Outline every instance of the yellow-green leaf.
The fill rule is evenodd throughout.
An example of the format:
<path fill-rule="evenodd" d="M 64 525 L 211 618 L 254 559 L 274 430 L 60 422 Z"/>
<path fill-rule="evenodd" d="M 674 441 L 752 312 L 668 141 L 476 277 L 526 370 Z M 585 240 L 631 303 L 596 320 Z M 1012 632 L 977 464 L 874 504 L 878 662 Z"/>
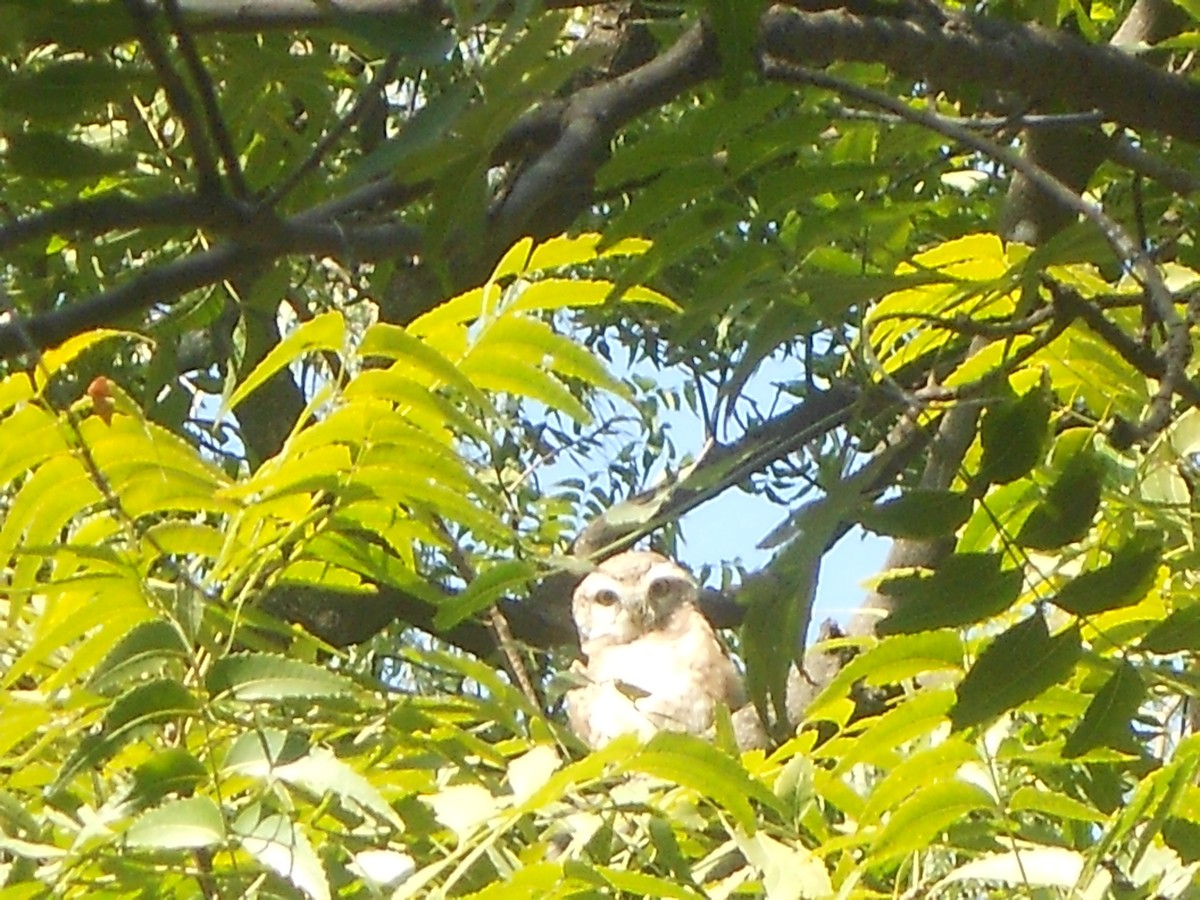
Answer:
<path fill-rule="evenodd" d="M 341 352 L 345 339 L 345 322 L 339 311 L 328 311 L 299 326 L 275 346 L 244 379 L 227 401 L 226 408 L 234 409 L 248 396 L 260 387 L 273 375 L 305 354 L 317 351 Z"/>

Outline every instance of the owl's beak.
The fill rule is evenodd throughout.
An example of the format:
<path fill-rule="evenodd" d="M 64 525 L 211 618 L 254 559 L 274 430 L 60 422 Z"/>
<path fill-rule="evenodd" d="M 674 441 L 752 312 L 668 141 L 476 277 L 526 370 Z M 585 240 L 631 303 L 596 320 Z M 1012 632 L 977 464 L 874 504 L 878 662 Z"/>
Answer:
<path fill-rule="evenodd" d="M 643 594 L 637 597 L 630 605 L 630 613 L 641 631 L 648 631 L 656 627 L 658 619 L 658 611 L 654 604 L 650 601 L 649 597 Z"/>

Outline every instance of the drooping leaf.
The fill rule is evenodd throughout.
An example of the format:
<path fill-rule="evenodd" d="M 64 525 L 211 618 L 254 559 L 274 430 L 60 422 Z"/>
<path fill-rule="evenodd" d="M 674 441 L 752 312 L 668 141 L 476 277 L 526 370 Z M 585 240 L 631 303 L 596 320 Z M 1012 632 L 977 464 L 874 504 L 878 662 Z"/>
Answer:
<path fill-rule="evenodd" d="M 864 508 L 859 515 L 859 522 L 870 531 L 890 536 L 915 540 L 925 540 L 952 534 L 968 520 L 974 504 L 969 496 L 957 492 L 920 489 L 915 489 L 906 492 L 897 498 Z"/>
<path fill-rule="evenodd" d="M 761 713 L 785 721 L 786 687 L 789 667 L 803 656 L 802 642 L 811 619 L 818 572 L 824 549 L 837 529 L 847 508 L 858 501 L 858 494 L 848 489 L 843 495 L 831 494 L 804 507 L 788 523 L 792 539 L 776 555 L 770 566 L 770 575 L 748 580 L 742 589 L 748 605 L 741 629 L 742 644 L 748 659 L 746 682 L 752 700 Z"/>
<path fill-rule="evenodd" d="M 145 727 L 163 724 L 191 714 L 198 708 L 198 701 L 194 694 L 180 682 L 172 679 L 159 679 L 138 685 L 124 694 L 111 705 L 105 715 L 100 730 L 84 737 L 63 766 L 58 778 L 58 784 L 64 785 L 83 769 L 101 765 L 113 756 Z"/>
<path fill-rule="evenodd" d="M 1003 555 L 988 553 L 954 554 L 943 561 L 931 575 L 905 574 L 885 579 L 879 586 L 880 593 L 897 598 L 894 609 L 877 627 L 877 634 L 888 635 L 962 626 L 980 622 L 1009 608 L 1019 595 L 1023 579 L 1022 573 L 1016 569 L 1001 570 Z"/>
<path fill-rule="evenodd" d="M 1163 654 L 1170 654 L 1186 650 L 1200 649 L 1200 603 L 1193 603 L 1173 610 L 1167 617 L 1152 628 L 1139 642 L 1138 649 L 1147 652 Z"/>
<path fill-rule="evenodd" d="M 93 689 L 103 692 L 150 673 L 158 674 L 173 661 L 186 661 L 188 650 L 175 626 L 163 619 L 151 619 L 133 628 L 104 658 L 94 671 L 90 683 Z"/>
<path fill-rule="evenodd" d="M 1162 557 L 1163 537 L 1158 530 L 1141 529 L 1128 542 L 1113 552 L 1111 559 L 1107 565 L 1080 574 L 1063 586 L 1051 600 L 1055 605 L 1075 615 L 1085 616 L 1134 604 L 1141 600 L 1152 585 Z"/>
<path fill-rule="evenodd" d="M 463 363 L 463 372 L 469 376 L 475 384 L 492 391 L 506 393 L 535 400 L 564 413 L 583 425 L 592 421 L 592 414 L 559 378 L 550 372 L 531 362 L 527 355 L 518 348 L 506 347 L 489 347 L 470 355 Z"/>
<path fill-rule="evenodd" d="M 369 815 L 398 829 L 403 829 L 403 822 L 367 778 L 325 748 L 311 746 L 303 736 L 295 732 L 282 732 L 275 728 L 239 735 L 223 762 L 223 771 L 266 780 L 278 779 L 307 791 L 318 797 L 333 795 L 354 812 Z"/>
<path fill-rule="evenodd" d="M 806 715 L 814 719 L 832 704 L 846 696 L 854 684 L 860 680 L 869 685 L 879 685 L 899 682 L 929 672 L 952 670 L 962 666 L 964 650 L 963 641 L 958 633 L 947 630 L 941 630 L 889 636 L 855 657 L 839 671 L 837 675 L 809 706 Z"/>
<path fill-rule="evenodd" d="M 983 452 L 978 478 L 996 484 L 1008 483 L 1028 473 L 1043 458 L 1049 437 L 1049 423 L 1052 410 L 1048 388 L 1037 386 L 1021 396 L 1006 400 L 984 412 L 980 425 L 980 436 Z"/>
<path fill-rule="evenodd" d="M 996 802 L 983 788 L 962 780 L 952 779 L 932 784 L 915 793 L 895 811 L 874 843 L 873 852 L 881 857 L 892 857 L 935 845 L 940 834 L 956 822 L 967 819 L 974 811 L 992 809 Z"/>
<path fill-rule="evenodd" d="M 1200 860 L 1200 823 L 1189 818 L 1181 817 L 1168 817 L 1164 823 L 1161 831 L 1163 839 L 1167 846 L 1176 852 L 1185 865 L 1191 865 Z"/>
<path fill-rule="evenodd" d="M 491 404 L 473 383 L 461 373 L 457 367 L 429 342 L 421 340 L 401 327 L 387 323 L 377 323 L 367 330 L 360 346 L 360 352 L 364 357 L 379 356 L 398 361 L 403 360 L 416 370 L 424 372 L 433 377 L 432 387 L 444 384 L 455 389 L 479 408 L 486 411 L 491 409 Z"/>
<path fill-rule="evenodd" d="M 320 860 L 310 841 L 298 824 L 279 814 L 263 815 L 260 808 L 250 807 L 232 823 L 231 831 L 245 851 L 267 869 L 285 878 L 312 900 L 329 900 L 331 892 L 327 876 Z"/>
<path fill-rule="evenodd" d="M 1026 785 L 1017 789 L 1008 801 L 1008 808 L 1014 812 L 1029 810 L 1040 812 L 1056 818 L 1095 823 L 1104 821 L 1105 816 L 1093 806 L 1043 785 L 1034 786 Z"/>
<path fill-rule="evenodd" d="M 958 686 L 956 702 L 950 713 L 952 727 L 956 730 L 983 723 L 1034 698 L 1051 686 L 1065 680 L 1073 670 L 1081 652 L 1080 635 L 1077 627 L 1073 627 L 1051 638 L 1043 613 L 1036 612 L 999 635 L 988 645 Z"/>
<path fill-rule="evenodd" d="M 1067 738 L 1063 751 L 1064 758 L 1070 759 L 1080 756 L 1097 747 L 1106 746 L 1128 751 L 1134 746 L 1131 721 L 1146 698 L 1146 685 L 1138 671 L 1129 661 L 1121 660 L 1114 672 L 1092 699 L 1083 718 Z"/>
<path fill-rule="evenodd" d="M 134 770 L 134 784 L 133 795 L 141 805 L 155 805 L 170 793 L 185 795 L 189 794 L 210 776 L 209 769 L 187 750 L 181 747 L 168 747 L 156 753 Z"/>
<path fill-rule="evenodd" d="M 1091 450 L 1085 450 L 1069 460 L 1056 481 L 1049 489 L 1044 499 L 1032 512 L 1023 524 L 1016 538 L 1018 545 L 1040 550 L 1053 550 L 1083 538 L 1090 528 L 1099 506 L 1105 472 L 1103 461 Z"/>
<path fill-rule="evenodd" d="M 4 157 L 11 173 L 33 179 L 59 180 L 76 182 L 93 180 L 119 172 L 129 166 L 135 160 L 131 154 L 106 152 L 82 141 L 72 139 L 60 133 L 48 131 L 11 132 L 7 138 L 8 147 Z"/>

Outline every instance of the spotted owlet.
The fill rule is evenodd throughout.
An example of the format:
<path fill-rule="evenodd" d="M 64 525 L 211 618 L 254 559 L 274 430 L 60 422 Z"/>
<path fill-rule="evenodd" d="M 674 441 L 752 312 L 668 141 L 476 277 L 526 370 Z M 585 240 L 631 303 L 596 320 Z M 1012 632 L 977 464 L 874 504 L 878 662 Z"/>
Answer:
<path fill-rule="evenodd" d="M 658 553 L 635 551 L 617 555 L 602 563 L 580 583 L 574 594 L 572 609 L 586 665 L 576 667 L 588 683 L 567 693 L 568 722 L 586 744 L 597 748 L 630 731 L 645 740 L 661 729 L 703 735 L 710 733 L 719 704 L 736 711 L 746 700 L 740 675 L 716 638 L 711 625 L 696 607 L 697 586 L 687 571 Z"/>

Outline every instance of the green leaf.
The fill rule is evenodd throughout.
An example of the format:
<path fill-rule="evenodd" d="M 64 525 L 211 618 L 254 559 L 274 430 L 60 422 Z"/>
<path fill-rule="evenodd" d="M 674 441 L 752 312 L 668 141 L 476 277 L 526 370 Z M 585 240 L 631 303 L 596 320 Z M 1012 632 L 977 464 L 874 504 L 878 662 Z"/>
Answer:
<path fill-rule="evenodd" d="M 739 831 L 732 834 L 735 843 L 748 862 L 760 873 L 765 896 L 774 900 L 803 900 L 807 898 L 827 898 L 835 895 L 825 862 L 797 838 L 785 842 L 760 831 L 751 837 Z"/>
<path fill-rule="evenodd" d="M 244 379 L 227 401 L 226 408 L 233 409 L 277 372 L 296 361 L 305 354 L 318 351 L 342 352 L 345 339 L 345 323 L 341 313 L 335 310 L 323 313 L 300 325 L 290 334 L 273 347 L 270 351 Z"/>
<path fill-rule="evenodd" d="M 140 804 L 149 805 L 158 804 L 168 793 L 189 794 L 209 778 L 210 773 L 207 767 L 183 747 L 169 747 L 156 753 L 134 770 L 134 785 L 133 792 Z"/>
<path fill-rule="evenodd" d="M 1049 437 L 1049 422 L 1052 411 L 1050 392 L 1043 386 L 1037 386 L 1023 395 L 990 407 L 985 411 L 980 424 L 982 455 L 978 478 L 996 484 L 1008 483 L 1026 474 L 1042 460 Z"/>
<path fill-rule="evenodd" d="M 363 357 L 380 356 L 395 360 L 403 360 L 415 369 L 432 375 L 435 381 L 427 387 L 437 387 L 439 382 L 452 387 L 474 403 L 480 410 L 491 411 L 491 405 L 484 395 L 442 354 L 422 340 L 401 327 L 385 323 L 377 323 L 368 329 L 359 348 Z"/>
<path fill-rule="evenodd" d="M 108 709 L 99 732 L 85 736 L 63 766 L 57 781 L 61 787 L 84 768 L 96 767 L 111 758 L 143 728 L 175 720 L 193 713 L 199 706 L 197 699 L 183 684 L 172 679 L 161 679 L 138 685 L 117 699 Z"/>
<path fill-rule="evenodd" d="M 760 713 L 781 722 L 786 721 L 786 688 L 789 668 L 793 662 L 802 663 L 803 639 L 811 619 L 818 573 L 824 549 L 840 526 L 846 508 L 858 501 L 859 495 L 850 488 L 842 494 L 832 493 L 801 508 L 786 524 L 791 540 L 775 556 L 769 566 L 771 576 L 748 580 L 741 592 L 747 607 L 741 630 L 742 646 L 748 661 L 746 682 L 751 698 Z"/>
<path fill-rule="evenodd" d="M 623 764 L 623 769 L 655 776 L 690 788 L 711 799 L 731 814 L 740 826 L 749 833 L 755 833 L 756 817 L 751 799 L 769 808 L 777 808 L 780 801 L 763 783 L 751 778 L 738 761 L 706 741 L 690 735 L 665 731 L 658 734 Z"/>
<path fill-rule="evenodd" d="M 398 135 L 382 144 L 351 169 L 345 181 L 347 187 L 362 184 L 384 173 L 398 173 L 402 179 L 407 173 L 401 170 L 401 164 L 418 154 L 431 152 L 447 146 L 445 139 L 447 132 L 461 116 L 471 99 L 472 89 L 469 84 L 457 84 L 428 101 L 404 126 Z M 448 161 L 443 154 L 443 160 L 451 162 L 457 155 L 453 154 Z"/>
<path fill-rule="evenodd" d="M 609 247 L 602 254 L 598 250 L 602 235 L 596 233 L 586 233 L 574 237 L 563 235 L 545 241 L 535 247 L 524 271 L 535 272 L 572 266 L 594 261 L 598 256 L 637 255 L 645 252 L 651 246 L 650 242 L 643 239 L 630 239 Z"/>
<path fill-rule="evenodd" d="M 1055 605 L 1075 615 L 1084 616 L 1135 604 L 1143 598 L 1154 582 L 1163 551 L 1163 536 L 1158 530 L 1140 529 L 1132 539 L 1113 553 L 1110 562 L 1101 568 L 1085 572 L 1063 586 L 1052 600 Z"/>
<path fill-rule="evenodd" d="M 501 562 L 485 569 L 473 580 L 462 593 L 440 605 L 434 619 L 434 626 L 440 630 L 452 628 L 465 619 L 490 606 L 508 591 L 515 588 L 523 590 L 538 573 L 538 566 L 534 561 L 525 559 L 514 559 Z"/>
<path fill-rule="evenodd" d="M 1065 680 L 1073 670 L 1081 652 L 1079 627 L 1073 627 L 1051 638 L 1043 613 L 1037 612 L 996 637 L 983 652 L 958 686 L 956 702 L 950 713 L 952 727 L 957 730 L 983 723 L 1034 698 L 1053 685 Z"/>
<path fill-rule="evenodd" d="M 357 772 L 327 749 L 311 746 L 303 734 L 269 728 L 239 735 L 223 762 L 222 771 L 270 781 L 276 778 L 319 797 L 334 795 L 349 809 L 357 814 L 368 814 L 399 829 L 403 829 L 403 822 L 367 778 Z"/>
<path fill-rule="evenodd" d="M 995 800 L 981 787 L 958 779 L 952 779 L 927 785 L 915 793 L 892 814 L 883 830 L 874 843 L 873 856 L 889 858 L 937 846 L 939 836 L 954 824 L 968 819 L 971 814 L 979 810 L 989 810 L 995 807 Z"/>
<path fill-rule="evenodd" d="M 833 703 L 845 697 L 857 682 L 862 681 L 869 685 L 896 683 L 928 672 L 960 668 L 963 663 L 964 648 L 962 639 L 956 632 L 942 630 L 890 636 L 854 657 L 837 675 L 806 710 L 806 718 L 815 719 Z"/>
<path fill-rule="evenodd" d="M 501 258 L 494 268 L 488 282 L 498 282 L 512 275 L 517 275 L 525 272 L 533 246 L 533 239 L 528 236 L 519 240 L 510 247 Z"/>
<path fill-rule="evenodd" d="M 1083 450 L 1069 460 L 1041 503 L 1035 508 L 1023 524 L 1016 538 L 1018 545 L 1040 550 L 1053 550 L 1083 538 L 1088 532 L 1099 506 L 1105 473 L 1104 463 L 1098 455 L 1089 450 Z"/>
<path fill-rule="evenodd" d="M 542 359 L 553 370 L 565 376 L 572 377 L 592 386 L 629 398 L 628 390 L 611 375 L 593 354 L 573 340 L 554 332 L 546 323 L 525 317 L 506 316 L 488 329 L 478 348 L 494 346 L 503 348 L 500 352 L 535 359 Z"/>
<path fill-rule="evenodd" d="M 1093 806 L 1054 790 L 1043 784 L 1035 786 L 1026 785 L 1019 788 L 1014 792 L 1008 803 L 1008 809 L 1012 812 L 1029 810 L 1039 812 L 1057 819 L 1071 819 L 1079 821 L 1096 823 L 1105 821 L 1105 815 Z"/>
<path fill-rule="evenodd" d="M 40 123 L 67 126 L 87 112 L 99 112 L 110 102 L 128 101 L 130 95 L 150 81 L 149 71 L 127 66 L 119 68 L 101 60 L 94 59 L 58 59 L 45 64 L 19 67 L 9 74 L 0 85 L 0 109 Z"/>
<path fill-rule="evenodd" d="M 1094 696 L 1081 721 L 1067 738 L 1063 751 L 1064 758 L 1071 759 L 1080 756 L 1097 747 L 1106 746 L 1130 752 L 1134 745 L 1131 721 L 1147 697 L 1146 685 L 1137 669 L 1126 660 L 1121 660 L 1114 673 Z"/>
<path fill-rule="evenodd" d="M 833 774 L 840 775 L 859 763 L 868 762 L 886 769 L 900 747 L 913 740 L 934 733 L 945 722 L 954 698 L 952 690 L 927 687 L 885 712 L 865 721 L 865 729 L 854 734 L 847 742 L 847 751 L 838 758 Z"/>
<path fill-rule="evenodd" d="M 755 68 L 756 62 L 755 48 L 758 37 L 758 18 L 751 14 L 755 4 L 747 4 L 733 0 L 706 0 L 705 4 L 712 20 L 713 32 L 718 38 L 718 51 L 721 64 L 721 80 L 723 88 L 728 96 L 736 96 Z"/>
<path fill-rule="evenodd" d="M 882 594 L 897 598 L 895 609 L 876 627 L 880 636 L 975 624 L 1004 611 L 1015 602 L 1020 593 L 1024 575 L 1017 569 L 1001 570 L 1003 555 L 988 553 L 954 554 L 944 560 L 932 574 L 904 574 L 885 578 L 877 588 Z"/>
<path fill-rule="evenodd" d="M 1178 608 L 1171 612 L 1166 619 L 1156 625 L 1142 638 L 1138 645 L 1140 651 L 1162 654 L 1170 654 L 1186 650 L 1200 650 L 1200 603 L 1193 603 L 1189 605 Z"/>
<path fill-rule="evenodd" d="M 134 156 L 124 153 L 108 153 L 82 142 L 71 139 L 59 133 L 43 131 L 9 133 L 7 137 L 8 147 L 5 156 L 10 173 L 34 179 L 71 181 L 92 181 L 121 171 L 133 163 Z"/>
<path fill-rule="evenodd" d="M 1189 818 L 1179 817 L 1168 817 L 1164 822 L 1161 832 L 1164 842 L 1179 855 L 1181 861 L 1186 865 L 1190 865 L 1200 860 L 1200 823 Z"/>
<path fill-rule="evenodd" d="M 421 11 L 391 11 L 385 15 L 351 12 L 340 6 L 334 6 L 331 10 L 336 25 L 380 51 L 380 57 L 395 52 L 412 65 L 429 68 L 445 64 L 456 43 L 455 32 L 443 24 L 439 17 L 426 15 Z"/>
<path fill-rule="evenodd" d="M 521 348 L 507 347 L 487 347 L 471 354 L 463 363 L 462 370 L 477 386 L 496 392 L 502 392 L 539 401 L 549 407 L 561 411 L 583 425 L 592 421 L 592 414 L 557 377 L 536 365 Z"/>
<path fill-rule="evenodd" d="M 220 810 L 210 797 L 199 796 L 169 802 L 159 807 L 149 810 L 136 819 L 125 834 L 126 843 L 134 847 L 161 850 L 190 849 L 219 846 L 224 843 L 226 837 L 224 821 Z"/>
<path fill-rule="evenodd" d="M 56 374 L 65 369 L 80 356 L 98 344 L 119 337 L 125 338 L 144 343 L 145 337 L 135 332 L 105 328 L 96 328 L 73 337 L 43 354 L 40 365 L 33 372 L 39 394 L 45 388 L 48 377 Z"/>
<path fill-rule="evenodd" d="M 188 649 L 176 627 L 163 619 L 155 619 L 138 624 L 118 642 L 95 669 L 90 681 L 90 688 L 100 692 L 105 692 L 148 674 L 158 674 L 173 661 L 186 662 L 188 658 Z"/>
<path fill-rule="evenodd" d="M 307 698 L 343 696 L 354 692 L 354 683 L 346 677 L 303 661 L 265 654 L 240 654 L 220 658 L 213 665 L 206 678 L 206 689 L 213 698 L 226 693 L 244 701 L 299 699 Z"/>
<path fill-rule="evenodd" d="M 705 896 L 694 889 L 677 883 L 672 879 L 665 878 L 642 872 L 606 866 L 596 866 L 593 871 L 597 873 L 602 884 L 606 884 L 622 895 L 662 898 L 672 898 L 672 900 L 698 900 Z"/>
<path fill-rule="evenodd" d="M 906 491 L 901 497 L 862 509 L 858 518 L 861 525 L 874 533 L 915 540 L 925 540 L 952 534 L 968 520 L 974 507 L 972 497 L 960 492 L 919 489 Z"/>

